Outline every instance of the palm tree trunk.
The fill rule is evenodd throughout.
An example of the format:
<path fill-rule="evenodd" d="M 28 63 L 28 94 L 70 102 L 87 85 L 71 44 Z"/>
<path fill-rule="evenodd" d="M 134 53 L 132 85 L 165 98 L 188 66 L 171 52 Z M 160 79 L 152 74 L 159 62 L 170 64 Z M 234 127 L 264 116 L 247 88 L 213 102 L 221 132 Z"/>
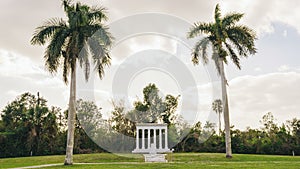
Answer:
<path fill-rule="evenodd" d="M 219 118 L 219 137 L 221 134 L 221 112 L 218 112 Z"/>
<path fill-rule="evenodd" d="M 73 163 L 73 156 L 74 138 L 75 125 L 76 107 L 76 66 L 76 62 L 72 68 L 71 73 L 70 96 L 69 101 L 68 120 L 68 124 L 67 122 L 68 127 L 67 140 L 66 155 L 64 164 L 67 165 L 72 165 Z"/>
<path fill-rule="evenodd" d="M 227 81 L 225 75 L 224 64 L 223 59 L 219 59 L 220 72 L 222 88 L 222 92 L 223 108 L 225 109 L 223 109 L 225 129 L 225 134 L 226 152 L 226 158 L 232 158 L 231 140 L 230 129 L 229 112 L 228 102 L 227 89 Z"/>

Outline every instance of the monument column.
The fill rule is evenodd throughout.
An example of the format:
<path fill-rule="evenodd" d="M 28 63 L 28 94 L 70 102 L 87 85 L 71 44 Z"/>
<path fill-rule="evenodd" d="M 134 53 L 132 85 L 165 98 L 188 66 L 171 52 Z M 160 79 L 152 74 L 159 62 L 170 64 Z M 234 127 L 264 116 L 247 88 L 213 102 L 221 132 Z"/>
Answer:
<path fill-rule="evenodd" d="M 150 149 L 150 141 L 151 139 L 150 134 L 151 128 L 147 129 L 148 131 L 148 142 L 147 149 Z"/>
<path fill-rule="evenodd" d="M 162 149 L 162 129 L 160 127 L 159 132 L 159 149 Z"/>
<path fill-rule="evenodd" d="M 146 129 L 142 128 L 142 149 L 145 149 L 145 130 Z"/>
<path fill-rule="evenodd" d="M 156 144 L 156 128 L 155 127 L 153 134 L 154 132 L 153 142 L 156 150 L 157 147 Z"/>
<path fill-rule="evenodd" d="M 136 135 L 136 149 L 139 149 L 139 128 L 137 126 Z"/>
<path fill-rule="evenodd" d="M 168 147 L 168 135 L 166 127 L 165 130 L 165 145 L 164 149 L 167 149 Z"/>

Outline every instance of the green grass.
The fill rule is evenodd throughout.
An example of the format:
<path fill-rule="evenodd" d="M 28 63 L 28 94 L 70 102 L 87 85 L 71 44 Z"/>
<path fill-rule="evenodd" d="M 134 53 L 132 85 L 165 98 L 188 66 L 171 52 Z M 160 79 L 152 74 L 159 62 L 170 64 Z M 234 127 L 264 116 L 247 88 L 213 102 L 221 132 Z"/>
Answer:
<path fill-rule="evenodd" d="M 74 163 L 82 163 L 80 164 L 75 164 L 71 166 L 63 166 L 64 156 L 47 156 L 35 157 L 13 158 L 6 158 L 0 159 L 0 168 L 10 168 L 48 164 L 62 164 L 58 166 L 47 167 L 47 169 L 62 168 L 83 168 L 90 169 L 95 168 L 100 169 L 127 168 L 125 169 L 138 168 L 145 169 L 164 168 L 181 169 L 185 168 L 190 169 L 200 169 L 198 168 L 210 169 L 214 168 L 219 169 L 235 168 L 252 169 L 254 168 L 259 169 L 296 169 L 300 169 L 300 156 L 293 157 L 291 156 L 262 155 L 254 155 L 234 154 L 233 159 L 226 159 L 224 154 L 210 153 L 176 153 L 168 155 L 169 163 L 147 163 L 143 162 L 143 157 L 140 155 L 136 155 L 129 158 L 106 153 L 99 154 L 90 154 L 74 155 Z M 89 163 L 87 164 L 81 164 L 83 163 Z"/>

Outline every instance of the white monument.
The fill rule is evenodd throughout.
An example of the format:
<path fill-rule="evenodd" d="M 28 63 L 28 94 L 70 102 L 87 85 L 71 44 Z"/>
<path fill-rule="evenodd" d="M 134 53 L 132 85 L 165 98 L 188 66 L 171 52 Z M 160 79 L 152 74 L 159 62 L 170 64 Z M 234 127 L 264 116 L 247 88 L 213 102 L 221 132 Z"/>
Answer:
<path fill-rule="evenodd" d="M 145 162 L 166 162 L 168 161 L 164 158 L 166 154 L 161 154 L 164 153 L 172 152 L 168 147 L 168 139 L 167 124 L 146 123 L 140 123 L 136 124 L 136 148 L 131 152 L 134 153 L 139 153 L 143 154 L 145 158 Z"/>

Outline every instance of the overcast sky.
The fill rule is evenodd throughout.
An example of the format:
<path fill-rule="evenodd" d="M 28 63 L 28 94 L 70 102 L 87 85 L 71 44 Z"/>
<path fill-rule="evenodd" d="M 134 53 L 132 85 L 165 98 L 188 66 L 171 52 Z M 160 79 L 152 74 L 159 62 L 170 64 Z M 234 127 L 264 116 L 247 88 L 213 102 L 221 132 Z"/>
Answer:
<path fill-rule="evenodd" d="M 201 112 L 210 111 L 210 102 L 214 97 L 209 84 L 214 75 L 210 72 L 202 74 L 207 68 L 200 65 L 194 68 L 190 62 L 189 46 L 184 47 L 185 42 L 181 35 L 176 35 L 176 31 L 180 31 L 182 27 L 172 26 L 171 19 L 183 27 L 196 21 L 212 21 L 214 7 L 219 2 L 223 14 L 232 11 L 245 13 L 244 17 L 241 22 L 254 29 L 258 35 L 256 46 L 258 50 L 257 54 L 241 61 L 243 70 L 239 70 L 230 63 L 226 68 L 229 82 L 229 90 L 231 123 L 240 129 L 244 129 L 248 126 L 257 128 L 261 126 L 259 120 L 269 111 L 273 113 L 279 124 L 295 117 L 300 118 L 300 40 L 300 0 L 242 0 L 238 1 L 234 0 L 219 1 L 215 0 L 191 0 L 187 1 L 179 0 L 82 0 L 82 2 L 92 5 L 101 5 L 107 8 L 110 19 L 107 24 L 113 26 L 112 31 L 118 39 L 121 31 L 128 30 L 139 31 L 132 27 L 138 27 L 144 24 L 136 20 L 135 25 L 122 26 L 120 21 L 132 21 L 132 15 L 138 15 L 146 13 L 159 13 L 162 17 L 154 20 L 154 15 L 147 20 L 153 30 L 160 31 L 155 34 L 143 34 L 122 39 L 115 45 L 112 51 L 113 65 L 108 70 L 104 81 L 97 80 L 93 81 L 96 103 L 106 111 L 112 107 L 104 101 L 111 99 L 111 92 L 116 84 L 120 82 L 116 74 L 120 65 L 126 66 L 128 62 L 146 55 L 155 54 L 147 52 L 148 49 L 168 52 L 169 53 L 160 52 L 162 58 L 166 58 L 166 61 L 159 62 L 163 67 L 165 63 L 183 64 L 187 72 L 191 72 L 191 77 L 195 82 L 197 89 L 197 96 L 184 97 L 181 101 L 180 110 L 184 111 L 184 107 L 191 107 L 196 97 L 197 110 Z M 30 45 L 30 40 L 35 28 L 50 18 L 56 17 L 65 18 L 61 5 L 61 0 L 0 0 L 0 19 L 1 25 L 0 38 L 0 108 L 3 109 L 6 104 L 25 92 L 37 93 L 38 91 L 49 101 L 49 105 L 67 108 L 69 88 L 63 82 L 60 74 L 52 75 L 45 70 L 43 57 L 44 47 Z M 154 70 L 144 70 L 129 77 L 130 86 L 125 86 L 130 99 L 140 98 L 142 87 L 151 82 L 157 83 L 164 95 L 168 93 L 189 96 L 194 90 L 183 91 L 181 85 L 189 86 L 181 78 L 188 78 L 185 73 L 180 76 L 176 76 L 167 71 L 152 69 Z M 178 60 L 168 60 L 172 54 L 177 56 Z M 147 60 L 142 64 L 151 66 L 151 59 Z M 151 24 L 157 21 L 165 21 L 161 24 Z M 165 30 L 173 36 L 165 36 Z M 193 113 L 186 110 L 186 114 Z M 185 35 L 188 30 L 181 33 Z M 201 115 L 196 116 L 201 119 Z"/>

